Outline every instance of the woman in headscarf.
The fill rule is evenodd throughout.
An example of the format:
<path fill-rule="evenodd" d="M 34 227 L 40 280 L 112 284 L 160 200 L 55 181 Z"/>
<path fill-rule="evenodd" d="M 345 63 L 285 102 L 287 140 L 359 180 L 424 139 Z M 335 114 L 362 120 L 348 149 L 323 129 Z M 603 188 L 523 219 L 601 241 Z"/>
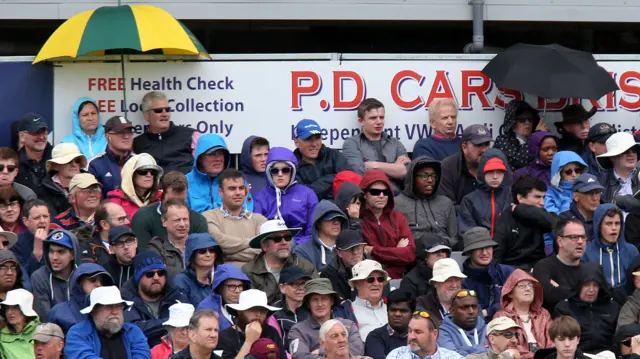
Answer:
<path fill-rule="evenodd" d="M 129 216 L 132 219 L 137 210 L 142 207 L 160 200 L 162 196 L 162 192 L 158 189 L 159 185 L 159 181 L 163 174 L 162 168 L 156 164 L 155 160 L 150 154 L 142 153 L 131 157 L 124 165 L 121 172 L 122 182 L 120 188 L 109 192 L 106 198 L 111 202 L 121 205 Z"/>

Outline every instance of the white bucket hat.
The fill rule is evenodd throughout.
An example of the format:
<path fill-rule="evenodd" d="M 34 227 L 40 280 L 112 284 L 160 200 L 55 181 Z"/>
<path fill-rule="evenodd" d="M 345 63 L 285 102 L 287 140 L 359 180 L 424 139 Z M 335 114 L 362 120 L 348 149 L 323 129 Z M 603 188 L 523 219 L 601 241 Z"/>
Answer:
<path fill-rule="evenodd" d="M 0 235 L 6 237 L 9 242 L 9 244 L 8 248 L 10 248 L 17 243 L 18 237 L 14 232 L 6 231 L 0 226 Z"/>
<path fill-rule="evenodd" d="M 429 281 L 430 283 L 435 282 L 444 282 L 450 278 L 453 277 L 464 279 L 468 277 L 462 273 L 458 264 L 454 259 L 450 258 L 444 258 L 439 260 L 434 264 L 433 271 L 433 277 Z"/>
<path fill-rule="evenodd" d="M 81 157 L 82 159 L 81 168 L 85 168 L 87 165 L 87 160 L 85 156 L 81 153 L 77 145 L 73 143 L 61 143 L 52 148 L 52 158 L 46 161 L 46 167 L 47 171 L 50 171 L 51 163 L 60 164 L 66 164 L 72 161 L 76 158 Z"/>
<path fill-rule="evenodd" d="M 169 306 L 169 319 L 165 322 L 161 324 L 163 325 L 170 326 L 176 328 L 180 328 L 187 327 L 192 316 L 195 310 L 194 305 L 187 303 L 177 303 Z"/>
<path fill-rule="evenodd" d="M 23 315 L 27 317 L 38 317 L 38 314 L 34 311 L 33 306 L 33 302 L 34 298 L 31 292 L 24 289 L 17 289 L 6 292 L 6 299 L 0 303 L 0 305 L 7 306 L 19 306 L 20 309 Z"/>
<path fill-rule="evenodd" d="M 90 305 L 84 309 L 80 310 L 80 313 L 85 314 L 89 314 L 93 309 L 96 305 L 110 305 L 122 303 L 128 306 L 134 305 L 132 301 L 126 301 L 121 298 L 120 291 L 116 286 L 105 286 L 103 287 L 98 287 L 91 291 L 90 298 Z"/>
<path fill-rule="evenodd" d="M 251 308 L 258 307 L 264 308 L 269 311 L 274 312 L 280 310 L 281 308 L 269 306 L 268 303 L 267 297 L 265 292 L 255 289 L 250 289 L 244 291 L 240 293 L 239 300 L 238 304 L 226 304 L 226 308 L 238 311 L 243 311 L 247 310 Z"/>
<path fill-rule="evenodd" d="M 291 234 L 292 237 L 295 237 L 303 228 L 288 228 L 283 220 L 277 219 L 264 222 L 260 227 L 260 233 L 250 241 L 250 248 L 260 249 L 262 241 L 268 237 L 273 234 L 285 232 Z"/>
<path fill-rule="evenodd" d="M 611 157 L 619 156 L 628 150 L 632 148 L 638 153 L 640 154 L 640 143 L 635 142 L 635 140 L 632 134 L 625 132 L 617 132 L 609 137 L 609 138 L 606 142 L 607 152 L 601 155 L 597 156 L 597 163 L 604 169 L 609 169 L 613 168 L 613 164 L 611 160 Z"/>
<path fill-rule="evenodd" d="M 352 277 L 349 281 L 349 285 L 353 286 L 353 281 L 364 280 L 373 272 L 378 271 L 383 273 L 387 281 L 391 280 L 387 272 L 385 271 L 380 263 L 376 261 L 368 259 L 365 259 L 352 267 Z"/>

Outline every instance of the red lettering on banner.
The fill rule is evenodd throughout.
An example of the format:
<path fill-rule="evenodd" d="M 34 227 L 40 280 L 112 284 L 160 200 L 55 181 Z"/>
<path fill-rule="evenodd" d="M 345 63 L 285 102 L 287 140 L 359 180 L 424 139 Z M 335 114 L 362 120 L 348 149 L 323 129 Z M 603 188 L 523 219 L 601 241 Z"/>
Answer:
<path fill-rule="evenodd" d="M 516 90 L 500 88 L 498 88 L 499 93 L 498 94 L 494 102 L 495 106 L 502 109 L 505 109 L 505 100 L 504 102 L 503 97 L 507 97 L 511 98 L 510 100 L 506 102 L 507 103 L 511 101 L 511 99 L 520 100 L 524 100 L 524 96 L 521 91 Z"/>
<path fill-rule="evenodd" d="M 423 98 L 418 95 L 411 101 L 405 101 L 400 94 L 402 85 L 405 81 L 412 80 L 416 81 L 421 86 L 425 78 L 425 77 L 416 72 L 412 70 L 402 70 L 394 75 L 391 82 L 390 89 L 391 96 L 393 100 L 401 109 L 410 111 L 415 110 L 423 105 Z"/>
<path fill-rule="evenodd" d="M 95 90 L 100 91 L 124 91 L 124 78 L 88 78 L 88 90 L 91 91 Z"/>
<path fill-rule="evenodd" d="M 116 100 L 97 100 L 98 108 L 99 112 L 115 112 L 116 104 Z"/>
<path fill-rule="evenodd" d="M 487 96 L 491 90 L 492 86 L 492 82 L 489 77 L 478 70 L 462 70 L 462 101 L 461 110 L 473 110 L 472 101 L 472 96 L 477 96 L 481 104 L 483 110 L 493 109 L 493 105 L 490 102 Z M 480 85 L 473 85 L 471 81 L 481 81 Z"/>
<path fill-rule="evenodd" d="M 427 108 L 433 100 L 443 98 L 452 98 L 455 100 L 454 92 L 453 92 L 451 84 L 448 77 L 448 72 L 443 70 L 438 70 L 431 89 L 429 95 L 429 97 L 425 105 Z"/>
<path fill-rule="evenodd" d="M 333 71 L 333 85 L 334 91 L 333 106 L 334 110 L 355 110 L 365 98 L 366 88 L 364 80 L 359 74 L 353 71 Z M 344 100 L 343 95 L 343 81 L 353 81 L 356 86 L 356 93 L 353 99 L 349 100 Z"/>
<path fill-rule="evenodd" d="M 628 101 L 623 95 L 620 99 L 620 107 L 629 111 L 636 111 L 640 110 L 640 87 L 636 85 L 635 86 L 630 83 L 633 81 L 640 81 L 640 73 L 636 71 L 626 71 L 621 75 L 619 83 L 620 90 L 625 94 L 629 94 L 635 97 L 635 101 Z"/>
<path fill-rule="evenodd" d="M 302 110 L 301 100 L 303 96 L 314 96 L 318 94 L 322 87 L 322 81 L 319 75 L 313 71 L 291 71 L 291 94 L 292 98 L 291 107 L 292 111 L 298 111 Z M 308 85 L 304 85 L 303 83 L 309 83 Z"/>

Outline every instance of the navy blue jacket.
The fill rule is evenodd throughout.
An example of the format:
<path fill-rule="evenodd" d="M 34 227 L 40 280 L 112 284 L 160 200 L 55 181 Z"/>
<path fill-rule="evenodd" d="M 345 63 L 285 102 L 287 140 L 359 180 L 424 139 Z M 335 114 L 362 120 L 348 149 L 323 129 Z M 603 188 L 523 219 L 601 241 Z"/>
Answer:
<path fill-rule="evenodd" d="M 188 298 L 190 303 L 195 307 L 204 299 L 209 296 L 213 288 L 213 283 L 203 284 L 198 281 L 196 272 L 190 266 L 193 260 L 193 256 L 196 250 L 206 248 L 214 247 L 217 249 L 216 258 L 216 264 L 222 264 L 222 260 L 223 256 L 220 247 L 215 239 L 208 233 L 189 234 L 186 244 L 185 255 L 185 264 L 186 270 L 181 273 L 177 274 L 173 280 L 173 286 L 178 289 Z"/>
<path fill-rule="evenodd" d="M 476 291 L 480 307 L 487 310 L 487 314 L 486 321 L 490 321 L 494 314 L 501 309 L 500 300 L 503 287 L 507 279 L 515 269 L 511 266 L 500 264 L 493 260 L 488 268 L 480 269 L 471 267 L 470 257 L 462 264 L 462 271 L 467 277 L 463 282 L 464 288 Z"/>
<path fill-rule="evenodd" d="M 103 198 L 106 198 L 107 193 L 118 188 L 121 184 L 121 171 L 122 167 L 133 154 L 132 151 L 125 156 L 119 156 L 114 153 L 107 147 L 106 151 L 98 155 L 89 162 L 88 167 L 88 172 L 94 175 L 99 182 L 103 184 L 102 189 Z"/>
<path fill-rule="evenodd" d="M 294 153 L 298 161 L 297 175 L 301 183 L 312 189 L 316 194 L 319 199 L 324 199 L 333 200 L 334 196 L 333 189 L 333 179 L 338 172 L 351 169 L 345 156 L 338 150 L 328 148 L 322 145 L 315 163 L 309 163 L 303 160 L 300 152 L 297 148 Z"/>
<path fill-rule="evenodd" d="M 34 235 L 29 231 L 27 230 L 18 235 L 18 240 L 15 245 L 9 249 L 14 253 L 25 271 L 24 274 L 29 277 L 37 270 L 44 265 L 44 254 L 39 262 L 33 254 L 34 244 Z"/>

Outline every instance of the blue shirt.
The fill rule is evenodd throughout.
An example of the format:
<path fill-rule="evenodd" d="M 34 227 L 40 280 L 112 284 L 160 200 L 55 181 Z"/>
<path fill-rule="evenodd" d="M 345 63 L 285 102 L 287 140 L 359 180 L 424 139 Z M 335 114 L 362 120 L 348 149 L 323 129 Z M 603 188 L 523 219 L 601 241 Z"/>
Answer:
<path fill-rule="evenodd" d="M 434 355 L 421 358 L 417 355 L 411 351 L 410 347 L 408 345 L 397 348 L 392 351 L 387 355 L 386 359 L 460 359 L 465 358 L 459 354 L 455 352 L 442 347 L 438 346 L 436 351 Z"/>

